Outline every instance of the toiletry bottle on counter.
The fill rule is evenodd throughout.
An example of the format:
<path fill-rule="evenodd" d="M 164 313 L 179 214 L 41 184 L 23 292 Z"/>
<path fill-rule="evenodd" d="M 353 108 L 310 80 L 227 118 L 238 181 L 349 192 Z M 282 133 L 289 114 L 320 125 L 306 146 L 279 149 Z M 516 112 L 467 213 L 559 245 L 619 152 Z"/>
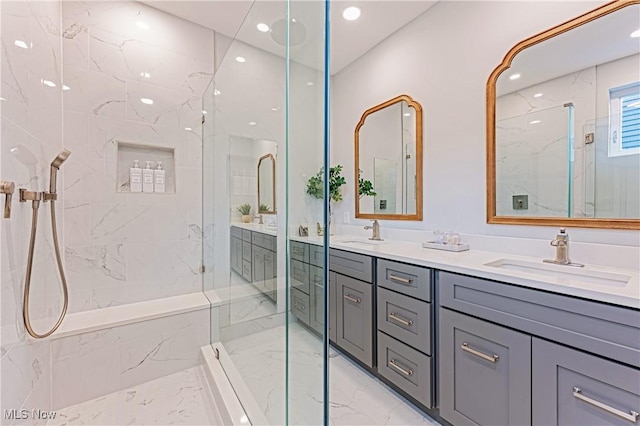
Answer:
<path fill-rule="evenodd" d="M 130 171 L 130 178 L 129 182 L 130 188 L 130 192 L 142 192 L 142 170 L 139 165 L 139 161 L 134 159 L 134 163 Z"/>
<path fill-rule="evenodd" d="M 165 193 L 165 171 L 162 166 L 162 162 L 158 161 L 157 167 L 153 170 L 154 180 L 154 192 L 161 193 Z"/>
<path fill-rule="evenodd" d="M 154 188 L 154 176 L 153 171 L 151 167 L 151 161 L 147 161 L 144 169 L 142 173 L 143 180 L 142 187 L 143 192 L 153 192 Z"/>

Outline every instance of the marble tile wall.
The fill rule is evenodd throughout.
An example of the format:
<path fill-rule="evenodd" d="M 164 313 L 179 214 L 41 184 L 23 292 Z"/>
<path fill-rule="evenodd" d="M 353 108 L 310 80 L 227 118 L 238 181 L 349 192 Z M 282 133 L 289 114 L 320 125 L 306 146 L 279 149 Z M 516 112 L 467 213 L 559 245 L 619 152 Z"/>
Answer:
<path fill-rule="evenodd" d="M 0 148 L 0 179 L 16 182 L 11 219 L 0 219 L 0 406 L 1 424 L 11 424 L 14 420 L 4 418 L 4 410 L 35 409 L 47 410 L 51 408 L 49 352 L 51 344 L 47 341 L 37 341 L 27 336 L 22 321 L 22 298 L 32 211 L 31 203 L 18 203 L 17 188 L 41 191 L 48 185 L 49 164 L 62 147 L 62 79 L 60 64 L 62 57 L 60 34 L 61 5 L 59 1 L 1 1 L 0 6 L 1 71 L 0 112 L 1 117 Z M 51 205 L 41 204 L 32 279 L 31 316 L 36 330 L 41 332 L 55 322 L 61 307 L 61 290 L 54 263 L 49 215 Z M 36 424 L 35 418 L 24 419 L 20 424 Z M 64 226 L 61 222 L 59 232 L 63 232 Z M 61 203 L 56 207 L 61 211 Z"/>
<path fill-rule="evenodd" d="M 201 132 L 202 96 L 213 75 L 214 65 L 214 35 L 212 31 L 136 2 L 66 2 L 62 4 L 63 19 L 64 83 L 70 88 L 64 92 L 65 118 L 65 144 L 73 153 L 73 162 L 69 162 L 65 184 L 65 252 L 71 289 L 71 312 L 81 311 L 187 293 L 201 290 L 202 198 Z M 175 148 L 177 190 L 175 194 L 116 193 L 116 141 Z M 154 100 L 152 105 L 141 103 L 142 98 Z"/>

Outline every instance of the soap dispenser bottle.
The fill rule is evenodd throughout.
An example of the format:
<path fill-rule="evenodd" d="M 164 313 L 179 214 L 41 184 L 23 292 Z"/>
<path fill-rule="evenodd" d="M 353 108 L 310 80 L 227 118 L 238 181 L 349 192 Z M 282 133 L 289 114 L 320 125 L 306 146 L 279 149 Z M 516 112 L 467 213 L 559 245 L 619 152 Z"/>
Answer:
<path fill-rule="evenodd" d="M 147 161 L 145 168 L 142 172 L 143 178 L 142 188 L 143 192 L 153 192 L 154 181 L 153 177 L 154 177 L 153 171 L 151 167 L 151 161 Z"/>
<path fill-rule="evenodd" d="M 133 165 L 130 169 L 130 178 L 129 180 L 130 192 L 142 192 L 142 170 L 139 165 L 139 161 L 135 159 Z"/>
<path fill-rule="evenodd" d="M 162 162 L 158 161 L 157 167 L 153 170 L 154 180 L 154 192 L 161 193 L 165 193 L 165 171 L 162 166 Z"/>

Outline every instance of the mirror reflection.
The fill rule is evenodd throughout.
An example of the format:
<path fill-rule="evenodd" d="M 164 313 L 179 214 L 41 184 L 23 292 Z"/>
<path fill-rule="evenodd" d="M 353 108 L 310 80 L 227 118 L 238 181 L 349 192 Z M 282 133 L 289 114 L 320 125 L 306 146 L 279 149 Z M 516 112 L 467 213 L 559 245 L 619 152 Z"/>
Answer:
<path fill-rule="evenodd" d="M 500 74 L 495 84 L 495 180 L 494 207 L 496 216 L 614 219 L 640 219 L 640 73 L 640 5 L 632 5 L 621 9 L 523 50 L 514 57 L 510 67 Z"/>
<path fill-rule="evenodd" d="M 275 157 L 271 154 L 266 154 L 260 158 L 257 168 L 258 182 L 258 213 L 263 214 L 275 214 Z"/>
<path fill-rule="evenodd" d="M 356 159 L 355 170 L 358 170 L 356 193 L 356 217 L 407 220 L 422 220 L 422 191 L 421 187 L 422 177 L 422 106 L 406 95 L 402 95 L 366 111 L 363 115 L 355 131 Z"/>

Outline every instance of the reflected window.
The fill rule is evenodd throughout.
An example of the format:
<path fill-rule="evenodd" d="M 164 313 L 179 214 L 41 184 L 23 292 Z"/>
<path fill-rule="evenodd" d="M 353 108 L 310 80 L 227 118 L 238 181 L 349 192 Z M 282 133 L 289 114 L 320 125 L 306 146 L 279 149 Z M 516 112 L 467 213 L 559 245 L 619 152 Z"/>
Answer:
<path fill-rule="evenodd" d="M 640 81 L 632 84 L 610 89 L 610 118 L 609 157 L 613 157 L 625 155 L 640 154 Z"/>

